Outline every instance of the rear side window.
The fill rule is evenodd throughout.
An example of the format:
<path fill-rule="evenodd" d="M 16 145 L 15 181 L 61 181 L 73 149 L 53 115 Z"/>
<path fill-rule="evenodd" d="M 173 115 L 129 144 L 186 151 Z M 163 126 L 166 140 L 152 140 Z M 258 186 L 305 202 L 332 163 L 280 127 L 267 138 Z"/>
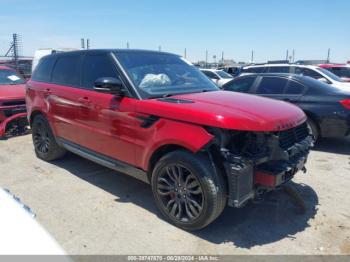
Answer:
<path fill-rule="evenodd" d="M 284 66 L 273 66 L 275 67 L 270 67 L 268 68 L 268 72 L 275 73 L 289 73 L 290 69 L 290 67 Z"/>
<path fill-rule="evenodd" d="M 79 86 L 80 84 L 80 55 L 69 55 L 71 56 L 67 56 L 59 57 L 57 60 L 52 73 L 52 82 L 59 84 L 67 85 L 72 86 Z"/>
<path fill-rule="evenodd" d="M 83 64 L 83 71 L 82 86 L 85 88 L 92 89 L 94 85 L 94 83 L 98 78 L 105 77 L 118 77 L 119 74 L 118 74 L 114 65 L 108 56 L 104 54 L 100 54 L 96 55 L 88 55 L 84 57 Z"/>
<path fill-rule="evenodd" d="M 257 93 L 260 94 L 283 94 L 287 83 L 287 79 L 282 78 L 278 77 L 263 77 L 261 81 L 257 90 Z"/>
<path fill-rule="evenodd" d="M 34 70 L 33 74 L 31 78 L 36 81 L 50 82 L 51 74 L 55 59 L 54 57 L 49 57 L 45 58 L 42 58 L 39 63 L 35 70 Z"/>
<path fill-rule="evenodd" d="M 242 78 L 236 79 L 224 85 L 224 89 L 226 90 L 238 92 L 243 92 L 245 93 L 249 92 L 250 88 L 251 88 L 255 81 L 256 77 L 246 77 Z"/>
<path fill-rule="evenodd" d="M 210 71 L 202 71 L 206 76 L 212 79 L 219 79 L 219 77 L 214 73 Z"/>
<path fill-rule="evenodd" d="M 308 69 L 309 68 L 304 68 L 296 67 L 295 70 L 295 74 L 299 74 L 304 76 L 308 76 L 313 78 L 316 79 L 323 78 L 323 76 L 314 70 Z"/>
<path fill-rule="evenodd" d="M 264 72 L 266 68 L 264 67 L 254 67 L 250 68 L 242 69 L 242 73 L 262 73 Z"/>
<path fill-rule="evenodd" d="M 289 80 L 288 86 L 286 91 L 286 95 L 287 94 L 295 95 L 302 94 L 305 88 L 303 85 L 295 81 L 291 80 Z"/>

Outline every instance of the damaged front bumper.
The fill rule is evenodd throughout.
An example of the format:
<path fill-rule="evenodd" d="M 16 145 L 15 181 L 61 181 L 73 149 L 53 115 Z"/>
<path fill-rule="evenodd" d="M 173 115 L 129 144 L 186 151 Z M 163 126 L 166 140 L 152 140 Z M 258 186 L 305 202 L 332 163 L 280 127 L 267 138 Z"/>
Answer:
<path fill-rule="evenodd" d="M 305 166 L 310 149 L 313 145 L 314 141 L 311 136 L 307 136 L 307 137 L 284 150 L 278 146 L 274 146 L 276 137 L 271 137 L 269 154 L 256 158 L 252 158 L 239 156 L 226 152 L 224 165 L 228 182 L 228 205 L 232 207 L 241 207 L 249 200 L 258 196 L 263 192 L 270 191 L 292 179 L 299 170 L 306 171 Z"/>
<path fill-rule="evenodd" d="M 14 106 L 0 106 L 0 137 L 6 136 L 4 135 L 13 131 L 20 132 L 25 129 L 28 125 L 26 109 L 25 105 L 16 105 Z"/>

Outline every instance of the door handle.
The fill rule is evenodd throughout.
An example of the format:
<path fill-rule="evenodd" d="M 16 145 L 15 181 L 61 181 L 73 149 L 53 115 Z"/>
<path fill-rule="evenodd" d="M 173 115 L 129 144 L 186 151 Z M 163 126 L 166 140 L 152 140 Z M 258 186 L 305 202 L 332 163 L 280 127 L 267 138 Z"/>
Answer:
<path fill-rule="evenodd" d="M 51 94 L 51 89 L 50 88 L 46 88 L 44 91 L 44 95 L 47 96 Z"/>
<path fill-rule="evenodd" d="M 78 98 L 78 102 L 79 102 L 81 107 L 89 107 L 90 103 L 90 101 L 88 97 L 81 97 L 83 98 Z"/>

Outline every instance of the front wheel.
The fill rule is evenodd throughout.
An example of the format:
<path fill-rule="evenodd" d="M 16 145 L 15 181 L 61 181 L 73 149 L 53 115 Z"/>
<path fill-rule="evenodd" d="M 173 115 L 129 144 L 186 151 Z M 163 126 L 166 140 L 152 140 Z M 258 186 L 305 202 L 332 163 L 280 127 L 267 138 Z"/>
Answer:
<path fill-rule="evenodd" d="M 222 176 L 215 171 L 208 158 L 202 155 L 195 155 L 186 151 L 178 150 L 170 153 L 161 158 L 154 168 L 152 176 L 152 189 L 155 200 L 158 207 L 162 213 L 169 221 L 177 226 L 187 230 L 197 230 L 203 228 L 216 219 L 222 212 L 226 204 L 226 186 Z"/>

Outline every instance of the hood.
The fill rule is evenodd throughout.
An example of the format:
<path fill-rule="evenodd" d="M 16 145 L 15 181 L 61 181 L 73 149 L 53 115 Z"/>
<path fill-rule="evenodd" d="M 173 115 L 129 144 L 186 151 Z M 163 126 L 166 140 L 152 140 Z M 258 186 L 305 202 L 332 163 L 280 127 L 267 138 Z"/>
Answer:
<path fill-rule="evenodd" d="M 137 111 L 141 113 L 145 113 L 165 118 L 194 123 L 202 125 L 228 129 L 252 131 L 276 131 L 288 129 L 297 126 L 306 120 L 306 117 L 302 110 L 291 104 L 276 100 L 246 94 L 227 91 L 215 91 L 208 92 L 178 95 L 167 98 L 143 100 L 137 105 Z"/>
<path fill-rule="evenodd" d="M 0 100 L 17 99 L 24 99 L 25 97 L 25 86 L 24 84 L 14 85 L 1 85 L 0 83 Z"/>

